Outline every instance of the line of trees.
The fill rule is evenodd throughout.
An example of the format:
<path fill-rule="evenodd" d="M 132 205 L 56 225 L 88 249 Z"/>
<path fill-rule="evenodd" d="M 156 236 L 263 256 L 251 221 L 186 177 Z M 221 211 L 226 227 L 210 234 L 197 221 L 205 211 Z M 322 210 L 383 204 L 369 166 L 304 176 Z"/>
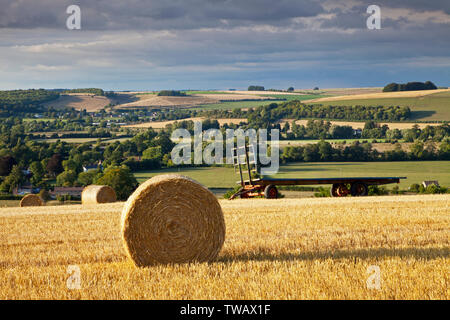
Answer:
<path fill-rule="evenodd" d="M 342 120 L 367 120 L 390 121 L 400 121 L 410 119 L 411 112 L 409 107 L 401 106 L 343 106 L 307 105 L 299 101 L 290 101 L 279 104 L 273 103 L 268 105 L 246 110 L 239 109 L 229 110 L 213 110 L 202 113 L 209 118 L 247 118 L 249 124 L 258 127 L 270 127 L 271 124 L 282 119 L 293 119 L 297 120 L 307 118 L 331 119 Z"/>
<path fill-rule="evenodd" d="M 263 86 L 251 85 L 248 87 L 248 91 L 265 91 L 265 87 Z"/>
<path fill-rule="evenodd" d="M 450 138 L 450 124 L 443 124 L 439 126 L 428 126 L 422 129 L 416 124 L 412 128 L 403 130 L 395 129 L 390 130 L 387 124 L 381 125 L 374 121 L 369 121 L 365 122 L 364 127 L 361 131 L 353 129 L 353 126 L 343 125 L 337 125 L 333 124 L 329 121 L 319 120 L 308 120 L 306 125 L 300 125 L 293 122 L 285 122 L 285 124 L 273 124 L 268 128 L 276 128 L 280 130 L 281 134 L 280 139 L 294 140 L 321 139 L 384 139 L 391 141 L 405 140 L 405 142 L 414 142 L 415 140 L 441 142 Z M 233 124 L 224 124 L 222 127 L 216 119 L 206 119 L 202 121 L 202 130 L 215 129 L 220 129 L 224 130 L 230 128 L 237 129 L 238 127 L 245 128 L 252 127 L 242 123 L 241 125 Z M 179 128 L 187 129 L 192 135 L 194 131 L 194 122 L 190 120 L 180 120 L 166 126 L 166 130 L 170 132 Z"/>
<path fill-rule="evenodd" d="M 84 93 L 93 94 L 99 96 L 105 96 L 105 91 L 99 88 L 80 88 L 78 89 L 69 89 L 63 90 L 62 94 L 63 93 L 65 94 L 72 93 L 70 94 L 77 93 Z"/>
<path fill-rule="evenodd" d="M 286 139 L 290 140 L 299 139 L 350 139 L 354 138 L 373 139 L 386 139 L 390 141 L 403 140 L 406 142 L 414 142 L 415 140 L 440 142 L 450 138 L 450 124 L 443 124 L 439 126 L 428 126 L 422 129 L 417 124 L 409 129 L 390 129 L 388 124 L 381 125 L 373 121 L 367 121 L 364 125 L 362 131 L 355 131 L 352 126 L 342 125 L 332 125 L 330 121 L 316 120 L 309 120 L 306 125 L 299 125 L 294 122 L 292 124 L 286 123 L 282 129 L 285 135 Z"/>
<path fill-rule="evenodd" d="M 290 162 L 315 162 L 350 161 L 354 162 L 363 161 L 406 161 L 429 160 L 450 160 L 450 142 L 446 141 L 442 142 L 437 150 L 433 143 L 424 143 L 420 141 L 416 141 L 411 147 L 409 152 L 404 151 L 398 143 L 394 150 L 379 152 L 375 149 L 373 149 L 371 143 L 363 143 L 355 142 L 351 145 L 347 146 L 340 146 L 334 147 L 329 143 L 323 140 L 316 144 L 309 144 L 302 146 L 289 146 L 283 149 L 280 159 L 283 163 Z"/>
<path fill-rule="evenodd" d="M 436 85 L 433 82 L 429 81 L 424 82 L 426 83 L 420 82 L 409 82 L 406 84 L 391 83 L 385 86 L 383 90 L 383 92 L 407 91 L 431 90 L 433 90 L 438 89 Z"/>
<path fill-rule="evenodd" d="M 184 92 L 173 90 L 161 90 L 158 94 L 158 96 L 186 96 L 188 95 Z"/>

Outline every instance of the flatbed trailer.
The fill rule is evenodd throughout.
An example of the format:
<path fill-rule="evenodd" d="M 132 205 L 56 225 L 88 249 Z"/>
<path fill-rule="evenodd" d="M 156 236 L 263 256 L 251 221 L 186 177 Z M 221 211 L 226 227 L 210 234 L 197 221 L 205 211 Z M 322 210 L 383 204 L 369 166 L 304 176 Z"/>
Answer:
<path fill-rule="evenodd" d="M 278 179 L 278 178 L 252 178 L 252 172 L 258 172 L 258 163 L 255 153 L 252 160 L 249 156 L 249 148 L 247 145 L 244 147 L 245 151 L 243 162 L 237 152 L 238 148 L 235 149 L 234 162 L 235 169 L 238 168 L 241 180 L 236 182 L 242 186 L 237 192 L 230 197 L 230 201 L 236 197 L 247 198 L 262 196 L 269 199 L 274 199 L 278 198 L 278 191 L 276 186 L 325 185 L 332 184 L 330 192 L 333 197 L 344 197 L 349 195 L 354 196 L 364 196 L 368 195 L 368 187 L 372 185 L 383 185 L 395 183 L 400 183 L 400 179 L 406 179 L 406 177 L 362 177 L 328 178 L 303 179 L 293 178 Z M 248 174 L 248 179 L 244 181 L 244 174 Z"/>

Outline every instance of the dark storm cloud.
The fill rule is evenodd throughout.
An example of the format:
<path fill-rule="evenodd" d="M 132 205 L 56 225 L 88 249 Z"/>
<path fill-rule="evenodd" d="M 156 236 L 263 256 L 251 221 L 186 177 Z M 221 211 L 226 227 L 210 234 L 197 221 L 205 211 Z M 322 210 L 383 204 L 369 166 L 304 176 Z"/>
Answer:
<path fill-rule="evenodd" d="M 410 1 L 374 0 L 360 0 L 344 7 L 337 6 L 327 11 L 335 16 L 330 19 L 324 19 L 321 24 L 321 27 L 326 28 L 357 29 L 365 29 L 367 19 L 370 15 L 366 10 L 371 5 L 375 5 L 379 6 L 381 10 L 382 26 L 385 28 L 398 28 L 407 25 L 408 28 L 415 29 L 415 26 L 422 26 L 425 24 L 424 20 L 436 18 L 440 11 L 444 15 L 450 11 L 450 1 L 422 1 L 424 0 Z M 335 3 L 345 3 L 342 1 L 335 1 Z M 435 13 L 426 15 L 424 12 Z M 449 31 L 447 26 L 441 26 Z M 439 22 L 434 23 L 439 24 Z"/>
<path fill-rule="evenodd" d="M 377 0 L 372 4 L 377 4 L 381 6 L 389 7 L 394 8 L 408 8 L 419 11 L 443 11 L 448 14 L 450 14 L 450 1 L 446 0 Z M 366 0 L 363 2 L 368 3 L 372 1 L 370 1 Z"/>
<path fill-rule="evenodd" d="M 442 11 L 450 14 L 450 1 L 446 0 L 399 0 L 395 1 L 387 0 L 364 0 L 351 2 L 342 0 L 334 1 L 306 0 L 172 0 L 133 0 L 129 1 L 117 0 L 38 0 L 24 0 L 20 1 L 8 0 L 0 0 L 0 28 L 64 28 L 67 17 L 66 8 L 73 3 L 81 7 L 83 28 L 91 30 L 136 30 L 151 29 L 158 30 L 169 29 L 173 30 L 182 29 L 247 26 L 261 24 L 279 26 L 289 26 L 293 18 L 306 17 L 315 17 L 321 14 L 328 13 L 334 14 L 334 18 L 323 21 L 325 27 L 358 28 L 364 27 L 364 22 L 367 17 L 366 8 L 372 4 L 378 4 L 384 11 L 393 8 L 401 8 L 420 12 L 427 11 Z M 338 6 L 328 11 L 323 8 L 328 2 Z M 392 26 L 394 22 L 387 20 Z M 345 5 L 344 10 L 339 4 Z"/>
<path fill-rule="evenodd" d="M 0 27 L 6 28 L 59 28 L 64 27 L 67 16 L 65 9 L 72 4 L 77 4 L 81 7 L 83 27 L 91 29 L 109 30 L 126 29 L 187 29 L 220 26 L 228 19 L 232 25 L 248 24 L 254 22 L 274 23 L 278 24 L 292 18 L 314 16 L 323 12 L 321 5 L 316 0 L 245 0 L 154 0 L 150 1 L 140 0 L 127 1 L 111 0 L 83 0 L 79 1 L 63 0 L 26 0 L 22 1 L 0 0 Z"/>

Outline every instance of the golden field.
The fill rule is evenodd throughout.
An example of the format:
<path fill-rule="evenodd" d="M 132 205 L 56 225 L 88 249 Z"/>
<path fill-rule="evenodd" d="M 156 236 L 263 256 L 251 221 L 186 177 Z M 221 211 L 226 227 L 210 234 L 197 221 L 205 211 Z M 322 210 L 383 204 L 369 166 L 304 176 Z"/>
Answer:
<path fill-rule="evenodd" d="M 346 95 L 329 97 L 328 97 L 304 101 L 304 103 L 316 103 L 332 101 L 359 100 L 357 99 L 369 99 L 392 98 L 420 98 L 429 95 L 446 92 L 450 92 L 450 89 L 438 89 L 434 90 L 407 91 L 385 92 L 359 94 Z"/>
<path fill-rule="evenodd" d="M 398 129 L 400 130 L 413 128 L 416 124 L 421 130 L 428 126 L 441 126 L 443 123 L 430 123 L 396 122 L 377 122 L 380 126 L 387 125 L 391 130 Z M 347 121 L 329 121 L 331 125 L 346 126 L 350 126 L 354 129 L 363 129 L 365 125 L 365 122 Z M 309 120 L 300 120 L 288 119 L 284 119 L 279 122 L 283 127 L 287 121 L 291 126 L 294 120 L 296 124 L 306 126 Z M 328 120 L 324 120 L 325 123 Z"/>
<path fill-rule="evenodd" d="M 128 128 L 134 128 L 145 129 L 150 128 L 157 129 L 161 129 L 165 128 L 168 124 L 172 124 L 176 122 L 187 121 L 200 121 L 200 122 L 206 119 L 206 118 L 201 117 L 198 117 L 194 118 L 188 118 L 179 120 L 159 121 L 148 122 L 128 125 L 124 125 L 123 127 Z M 239 124 L 242 122 L 246 123 L 248 119 L 242 118 L 229 118 L 231 119 L 224 118 L 221 118 L 217 119 L 210 119 L 213 120 L 217 120 L 221 127 L 225 124 Z"/>
<path fill-rule="evenodd" d="M 81 93 L 77 93 L 75 94 L 62 94 L 59 98 L 54 101 L 49 102 L 45 104 L 46 107 L 58 109 L 69 108 L 73 108 L 77 110 L 81 110 L 86 109 L 87 112 L 95 112 L 99 111 L 114 101 L 106 97 L 102 96 L 97 96 L 93 94 Z"/>
<path fill-rule="evenodd" d="M 246 94 L 242 93 L 240 94 L 194 94 L 186 96 L 176 97 L 178 96 L 161 96 L 149 94 L 135 94 L 136 101 L 120 104 L 116 108 L 152 107 L 190 107 L 208 104 L 215 104 L 226 101 L 245 101 L 250 100 L 259 101 L 276 100 L 276 98 L 257 95 L 256 93 L 252 94 Z"/>
<path fill-rule="evenodd" d="M 217 262 L 210 263 L 157 266 L 139 269 L 127 258 L 121 242 L 120 215 L 123 203 L 97 205 L 30 208 L 0 208 L 0 299 L 450 299 L 450 195 L 427 195 L 422 196 L 266 200 L 262 199 L 229 201 L 221 200 L 227 227 L 227 237 Z M 78 265 L 81 272 L 81 290 L 67 290 L 68 265 Z M 368 269 L 371 265 L 380 267 L 381 285 L 380 290 L 367 288 Z"/>

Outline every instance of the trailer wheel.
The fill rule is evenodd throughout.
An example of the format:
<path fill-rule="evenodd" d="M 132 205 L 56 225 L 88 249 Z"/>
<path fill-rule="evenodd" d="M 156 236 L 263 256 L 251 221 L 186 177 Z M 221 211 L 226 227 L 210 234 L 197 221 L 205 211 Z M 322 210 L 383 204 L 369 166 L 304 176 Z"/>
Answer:
<path fill-rule="evenodd" d="M 356 182 L 351 184 L 351 195 L 354 196 L 367 196 L 368 194 L 368 187 L 365 183 L 361 182 Z"/>
<path fill-rule="evenodd" d="M 278 191 L 275 185 L 269 185 L 267 186 L 266 186 L 264 191 L 264 195 L 266 199 L 277 199 L 278 197 Z"/>
<path fill-rule="evenodd" d="M 350 194 L 350 190 L 348 189 L 347 184 L 343 183 L 335 183 L 337 184 L 333 184 L 333 186 L 331 189 L 331 195 L 334 197 L 345 197 L 349 195 Z"/>
<path fill-rule="evenodd" d="M 340 184 L 333 184 L 331 188 L 330 193 L 332 197 L 339 197 L 338 191 L 339 185 Z"/>

